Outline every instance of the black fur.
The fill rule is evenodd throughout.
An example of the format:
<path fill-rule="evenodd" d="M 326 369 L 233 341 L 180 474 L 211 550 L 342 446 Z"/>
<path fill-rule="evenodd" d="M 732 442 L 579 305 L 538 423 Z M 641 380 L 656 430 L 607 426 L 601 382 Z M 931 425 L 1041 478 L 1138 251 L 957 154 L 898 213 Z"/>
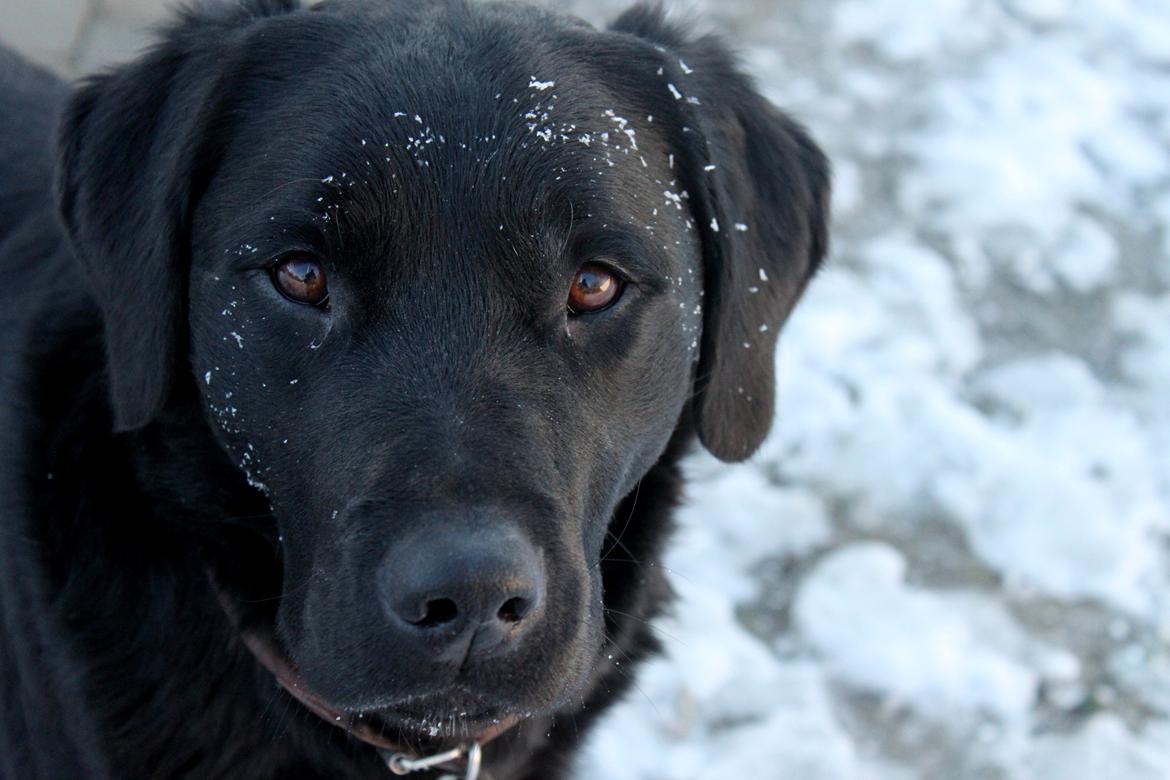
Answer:
<path fill-rule="evenodd" d="M 670 597 L 658 562 L 681 489 L 677 464 L 695 437 L 725 461 L 749 457 L 772 424 L 774 339 L 826 251 L 828 164 L 802 130 L 762 99 L 717 39 L 693 39 L 651 7 L 635 7 L 606 31 L 525 6 L 335 0 L 309 10 L 278 0 L 254 0 L 186 12 L 142 58 L 67 90 L 51 76 L 0 50 L 0 496 L 0 778 L 387 778 L 376 751 L 323 721 L 285 693 L 242 643 L 239 631 L 268 629 L 314 690 L 345 711 L 376 713 L 398 739 L 413 739 L 420 720 L 441 720 L 456 740 L 467 709 L 531 716 L 484 751 L 495 780 L 562 778 L 583 732 L 629 686 L 629 671 L 656 647 L 647 625 Z M 506 658 L 446 667 L 386 635 L 372 577 L 396 540 L 442 512 L 473 528 L 487 507 L 508 516 L 543 555 L 550 594 L 533 634 Z M 295 305 L 276 293 L 266 268 L 292 249 L 323 258 L 332 293 L 328 310 Z M 603 313 L 569 316 L 563 303 L 576 267 L 601 257 L 630 277 L 620 301 Z"/>

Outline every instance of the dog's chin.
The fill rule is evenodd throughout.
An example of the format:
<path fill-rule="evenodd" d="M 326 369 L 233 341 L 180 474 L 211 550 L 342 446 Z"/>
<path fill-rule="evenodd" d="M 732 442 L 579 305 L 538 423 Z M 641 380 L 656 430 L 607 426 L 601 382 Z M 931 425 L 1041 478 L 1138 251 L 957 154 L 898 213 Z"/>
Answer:
<path fill-rule="evenodd" d="M 487 701 L 471 692 L 457 687 L 430 695 L 401 698 L 390 695 L 376 696 L 357 705 L 337 702 L 318 692 L 306 682 L 275 630 L 277 599 L 252 599 L 213 574 L 211 580 L 226 614 L 245 645 L 276 682 L 308 709 L 323 720 L 374 746 L 390 750 L 423 753 L 470 742 L 487 743 L 531 715 L 517 708 Z"/>
<path fill-rule="evenodd" d="M 383 706 L 345 707 L 334 704 L 307 685 L 274 634 L 253 626 L 241 630 L 241 637 L 256 658 L 291 695 L 326 722 L 344 729 L 356 737 L 376 747 L 422 754 L 469 742 L 486 743 L 518 724 L 526 715 L 485 704 L 468 694 L 456 690 L 436 695 L 389 702 Z"/>

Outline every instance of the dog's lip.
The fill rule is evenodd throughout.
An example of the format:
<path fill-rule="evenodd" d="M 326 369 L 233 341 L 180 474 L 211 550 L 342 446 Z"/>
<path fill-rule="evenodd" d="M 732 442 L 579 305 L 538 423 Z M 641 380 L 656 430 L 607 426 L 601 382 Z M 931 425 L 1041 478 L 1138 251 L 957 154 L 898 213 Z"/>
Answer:
<path fill-rule="evenodd" d="M 356 737 L 376 747 L 390 750 L 414 752 L 413 749 L 391 740 L 383 732 L 381 719 L 375 714 L 367 720 L 365 713 L 342 710 L 333 706 L 307 686 L 290 660 L 272 643 L 255 631 L 240 632 L 244 643 L 263 666 L 271 672 L 280 685 L 301 702 L 305 707 L 324 720 L 344 729 Z M 482 729 L 467 735 L 463 742 L 473 741 L 483 745 L 507 731 L 520 722 L 521 715 L 508 715 L 495 719 Z"/>
<path fill-rule="evenodd" d="M 342 709 L 331 704 L 306 684 L 293 662 L 280 647 L 280 643 L 267 628 L 255 626 L 243 627 L 239 618 L 239 611 L 230 598 L 218 584 L 213 574 L 209 573 L 223 608 L 245 645 L 261 665 L 270 672 L 280 685 L 309 710 L 326 722 L 345 730 L 355 737 L 377 748 L 401 753 L 420 754 L 424 745 L 429 748 L 445 742 L 476 743 L 484 745 L 517 725 L 524 717 L 518 714 L 508 714 L 472 722 L 483 727 L 466 733 L 457 740 L 434 739 L 434 735 L 420 733 L 412 737 L 407 734 L 405 729 L 392 727 L 376 709 L 368 712 Z M 387 732 L 399 732 L 399 742 L 387 736 Z"/>

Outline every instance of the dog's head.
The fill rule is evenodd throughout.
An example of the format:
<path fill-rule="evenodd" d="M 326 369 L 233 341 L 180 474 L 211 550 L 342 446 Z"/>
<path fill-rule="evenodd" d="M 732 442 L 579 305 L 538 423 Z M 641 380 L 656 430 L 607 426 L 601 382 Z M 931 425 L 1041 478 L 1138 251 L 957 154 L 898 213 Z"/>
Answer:
<path fill-rule="evenodd" d="M 553 709 L 581 693 L 604 644 L 601 551 L 616 508 L 654 465 L 676 432 L 694 429 L 707 448 L 726 461 L 749 457 L 768 432 L 773 412 L 773 350 L 779 330 L 826 250 L 827 164 L 803 131 L 764 100 L 715 39 L 690 40 L 654 10 L 638 7 L 606 31 L 541 11 L 496 5 L 330 2 L 305 11 L 285 2 L 253 0 L 232 10 L 190 13 L 140 60 L 89 81 L 74 96 L 63 125 L 58 187 L 61 213 L 105 319 L 113 412 L 119 431 L 148 428 L 171 408 L 196 398 L 219 448 L 269 501 L 280 540 L 283 588 L 274 625 L 279 646 L 320 700 L 345 713 L 377 710 L 400 721 L 427 713 L 461 714 L 475 728 L 503 715 Z"/>

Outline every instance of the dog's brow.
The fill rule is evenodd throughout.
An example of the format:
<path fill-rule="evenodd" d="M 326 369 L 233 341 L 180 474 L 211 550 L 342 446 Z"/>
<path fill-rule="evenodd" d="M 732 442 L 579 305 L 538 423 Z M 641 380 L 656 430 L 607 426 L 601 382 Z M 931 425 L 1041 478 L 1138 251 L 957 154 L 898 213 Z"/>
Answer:
<path fill-rule="evenodd" d="M 669 254 L 664 252 L 662 248 L 647 241 L 645 237 L 623 226 L 606 225 L 588 226 L 576 240 L 574 248 L 576 255 L 581 259 L 608 257 L 618 260 L 624 269 L 644 279 L 657 278 L 670 272 L 672 265 Z"/>

